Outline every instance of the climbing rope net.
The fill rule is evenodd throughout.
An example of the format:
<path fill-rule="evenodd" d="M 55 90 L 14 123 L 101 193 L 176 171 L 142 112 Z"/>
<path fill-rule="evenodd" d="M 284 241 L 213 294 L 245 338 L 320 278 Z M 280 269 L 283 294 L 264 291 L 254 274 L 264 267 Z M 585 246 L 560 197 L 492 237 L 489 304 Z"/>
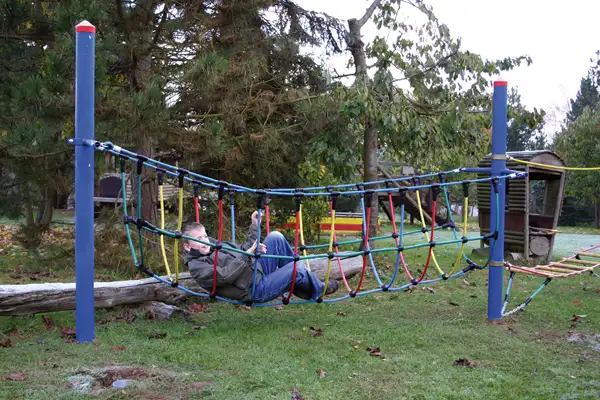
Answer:
<path fill-rule="evenodd" d="M 471 270 L 483 270 L 489 265 L 498 234 L 499 197 L 498 184 L 500 180 L 523 178 L 527 174 L 517 171 L 509 171 L 505 175 L 468 180 L 450 181 L 446 177 L 470 172 L 468 167 L 443 172 L 401 177 L 378 181 L 302 188 L 255 189 L 215 179 L 173 166 L 120 147 L 109 142 L 94 141 L 91 145 L 97 149 L 118 156 L 120 163 L 125 230 L 134 263 L 139 270 L 161 282 L 195 296 L 211 298 L 234 304 L 265 306 L 309 303 L 315 300 L 292 300 L 298 261 L 304 261 L 310 270 L 310 259 L 327 258 L 327 266 L 324 283 L 327 288 L 333 265 L 337 263 L 346 293 L 336 298 L 325 298 L 325 289 L 317 302 L 336 302 L 350 298 L 383 291 L 387 292 L 402 291 L 412 286 L 428 284 L 462 276 Z M 257 238 L 261 240 L 261 218 L 265 218 L 266 234 L 270 232 L 269 203 L 272 197 L 286 197 L 295 200 L 294 256 L 286 256 L 252 253 L 224 244 L 223 231 L 226 193 L 228 193 L 231 216 L 231 242 L 236 243 L 235 222 L 235 195 L 244 193 L 256 196 L 258 213 Z M 218 254 L 222 249 L 254 257 L 254 276 L 251 295 L 254 296 L 259 258 L 266 257 L 289 260 L 293 265 L 290 290 L 281 300 L 264 303 L 254 303 L 229 299 L 217 295 L 217 276 Z M 454 185 L 462 186 L 464 198 L 463 209 L 469 208 L 469 186 L 474 183 L 488 182 L 493 192 L 496 219 L 489 234 L 467 237 L 468 218 L 466 212 L 460 237 L 452 213 L 448 188 Z M 202 186 L 217 191 L 218 207 L 218 226 L 216 243 L 201 240 L 182 234 L 184 191 L 185 184 L 193 185 L 195 221 L 200 222 L 199 190 Z M 214 254 L 213 288 L 206 292 L 197 292 L 179 284 L 180 273 L 179 242 L 182 238 L 213 247 Z M 307 197 L 319 197 L 328 200 L 331 220 L 329 240 L 326 244 L 306 245 L 304 240 L 303 213 L 303 199 Z M 335 228 L 337 201 L 342 196 L 359 196 L 362 215 L 362 238 L 338 242 Z M 157 173 L 160 208 L 160 227 L 151 223 L 142 216 L 142 173 L 145 167 Z M 371 213 L 372 195 L 386 194 L 394 231 L 389 235 L 370 237 L 367 226 Z M 178 188 L 178 213 L 177 230 L 165 230 L 164 177 L 175 178 Z M 159 276 L 146 265 L 143 232 L 159 234 L 162 257 L 167 277 Z M 136 163 L 137 193 L 137 215 L 128 215 L 126 178 L 127 162 Z M 486 262 L 480 266 L 465 254 L 465 245 L 472 240 L 489 240 L 492 247 Z M 404 232 L 405 205 L 408 191 L 416 195 L 421 229 Z M 352 288 L 342 268 L 341 259 L 362 256 L 362 266 L 357 284 Z M 373 259 L 375 253 L 396 253 L 392 277 L 384 281 Z M 437 259 L 434 248 L 453 244 L 459 250 L 456 260 L 444 270 Z M 407 251 L 427 247 L 427 257 L 424 264 L 410 267 L 403 256 Z M 431 224 L 427 226 L 421 202 L 421 193 L 427 190 L 431 193 Z M 446 222 L 440 225 L 435 224 L 440 193 L 448 211 Z M 361 290 L 368 266 L 378 286 L 369 290 Z M 165 249 L 165 238 L 174 239 L 173 274 Z M 436 241 L 436 231 L 447 229 L 452 230 L 453 240 Z M 371 242 L 392 238 L 395 246 L 371 249 Z M 423 234 L 424 242 L 408 245 L 404 239 L 412 234 Z M 341 252 L 340 246 L 362 243 L 361 251 Z M 131 227 L 137 228 L 138 250 L 134 244 Z M 437 271 L 437 277 L 427 277 L 432 266 Z M 404 273 L 408 283 L 400 283 L 398 276 Z M 400 216 L 399 225 L 394 216 L 398 206 Z M 317 254 L 309 254 L 308 250 L 317 251 Z M 399 199 L 394 205 L 394 196 Z"/>

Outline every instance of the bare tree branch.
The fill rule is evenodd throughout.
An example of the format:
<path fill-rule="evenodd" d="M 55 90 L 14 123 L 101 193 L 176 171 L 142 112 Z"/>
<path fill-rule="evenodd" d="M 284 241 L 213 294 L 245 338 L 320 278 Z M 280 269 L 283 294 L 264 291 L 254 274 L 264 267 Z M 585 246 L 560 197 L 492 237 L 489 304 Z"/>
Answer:
<path fill-rule="evenodd" d="M 372 4 L 370 6 L 366 11 L 362 18 L 361 17 L 358 23 L 360 27 L 364 26 L 369 19 L 370 19 L 374 12 L 377 7 L 379 7 L 381 0 L 374 0 Z"/>

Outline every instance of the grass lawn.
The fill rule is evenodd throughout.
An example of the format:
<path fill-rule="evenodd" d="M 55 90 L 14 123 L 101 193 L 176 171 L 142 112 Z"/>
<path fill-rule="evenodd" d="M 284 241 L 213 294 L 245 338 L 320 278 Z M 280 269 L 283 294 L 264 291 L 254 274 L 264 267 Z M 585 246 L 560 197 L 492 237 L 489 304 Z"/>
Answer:
<path fill-rule="evenodd" d="M 80 345 L 72 341 L 75 321 L 72 311 L 22 317 L 0 317 L 0 398 L 5 399 L 296 399 L 372 399 L 395 398 L 418 399 L 572 399 L 600 398 L 600 279 L 589 275 L 554 281 L 523 311 L 497 322 L 487 322 L 487 270 L 469 273 L 465 280 L 455 279 L 403 292 L 378 293 L 337 303 L 248 309 L 227 304 L 190 299 L 182 306 L 188 313 L 168 321 L 149 319 L 144 307 L 96 310 L 96 342 Z M 0 257 L 0 281 L 31 283 L 30 273 L 38 272 L 37 281 L 72 280 L 73 270 L 65 261 L 54 260 L 50 251 L 44 255 L 46 264 L 28 254 L 13 251 Z M 128 258 L 115 250 L 113 257 L 99 263 L 97 279 L 131 278 L 135 273 Z M 513 308 L 539 286 L 543 280 L 519 275 L 512 290 Z M 456 257 L 456 248 L 435 248 L 441 267 L 446 270 Z M 391 277 L 394 255 L 376 257 L 384 281 Z M 426 249 L 412 251 L 407 257 L 410 266 L 424 263 Z M 135 380 L 125 389 L 111 388 L 112 382 L 120 378 Z M 370 275 L 365 282 L 366 289 L 376 286 Z M 109 266 L 118 260 L 122 263 L 117 269 Z M 87 388 L 88 394 L 78 393 L 76 388 Z M 432 268 L 430 277 L 439 276 Z"/>

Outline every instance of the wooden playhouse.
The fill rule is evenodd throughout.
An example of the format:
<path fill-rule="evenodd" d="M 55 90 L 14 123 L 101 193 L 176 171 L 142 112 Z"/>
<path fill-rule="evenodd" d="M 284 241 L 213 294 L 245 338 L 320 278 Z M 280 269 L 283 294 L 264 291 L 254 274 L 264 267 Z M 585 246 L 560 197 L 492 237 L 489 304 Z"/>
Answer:
<path fill-rule="evenodd" d="M 521 179 L 511 179 L 508 185 L 508 193 L 506 197 L 505 214 L 505 252 L 513 253 L 527 260 L 533 259 L 537 262 L 547 262 L 552 256 L 552 251 L 557 230 L 557 225 L 563 201 L 566 174 L 563 170 L 525 164 L 513 160 L 507 159 L 507 169 L 528 172 L 527 178 Z M 479 182 L 477 186 L 477 196 L 479 212 L 479 225 L 482 236 L 490 233 L 490 182 Z M 544 150 L 534 151 L 508 152 L 509 156 L 516 159 L 541 164 L 557 166 L 565 166 L 564 161 L 553 152 Z M 491 153 L 479 162 L 479 167 L 487 168 L 491 167 Z M 490 244 L 482 240 L 481 247 Z M 489 176 L 481 173 L 480 178 Z"/>

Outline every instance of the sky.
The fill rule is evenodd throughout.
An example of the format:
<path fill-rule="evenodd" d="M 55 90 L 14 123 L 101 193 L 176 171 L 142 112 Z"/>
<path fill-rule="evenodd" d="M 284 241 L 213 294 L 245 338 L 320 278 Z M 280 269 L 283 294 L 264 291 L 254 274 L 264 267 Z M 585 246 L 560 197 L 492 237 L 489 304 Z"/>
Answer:
<path fill-rule="evenodd" d="M 427 4 L 431 5 L 440 22 L 448 26 L 453 37 L 461 38 L 462 48 L 481 55 L 485 60 L 524 55 L 531 56 L 533 63 L 529 66 L 522 66 L 499 77 L 508 81 L 509 86 L 517 86 L 523 102 L 528 108 L 544 109 L 547 113 L 545 132 L 549 137 L 559 129 L 568 108 L 569 100 L 575 97 L 578 92 L 581 78 L 585 76 L 590 66 L 590 60 L 600 48 L 597 30 L 600 0 L 575 0 L 550 3 L 546 0 L 505 0 L 501 1 L 479 0 L 426 0 Z M 323 12 L 344 20 L 361 17 L 373 0 L 297 0 L 298 4 L 307 9 Z M 344 67 L 351 54 L 347 53 L 332 60 L 331 63 L 339 73 L 352 72 Z M 363 29 L 365 42 L 373 38 L 377 32 L 374 24 L 367 24 Z"/>

